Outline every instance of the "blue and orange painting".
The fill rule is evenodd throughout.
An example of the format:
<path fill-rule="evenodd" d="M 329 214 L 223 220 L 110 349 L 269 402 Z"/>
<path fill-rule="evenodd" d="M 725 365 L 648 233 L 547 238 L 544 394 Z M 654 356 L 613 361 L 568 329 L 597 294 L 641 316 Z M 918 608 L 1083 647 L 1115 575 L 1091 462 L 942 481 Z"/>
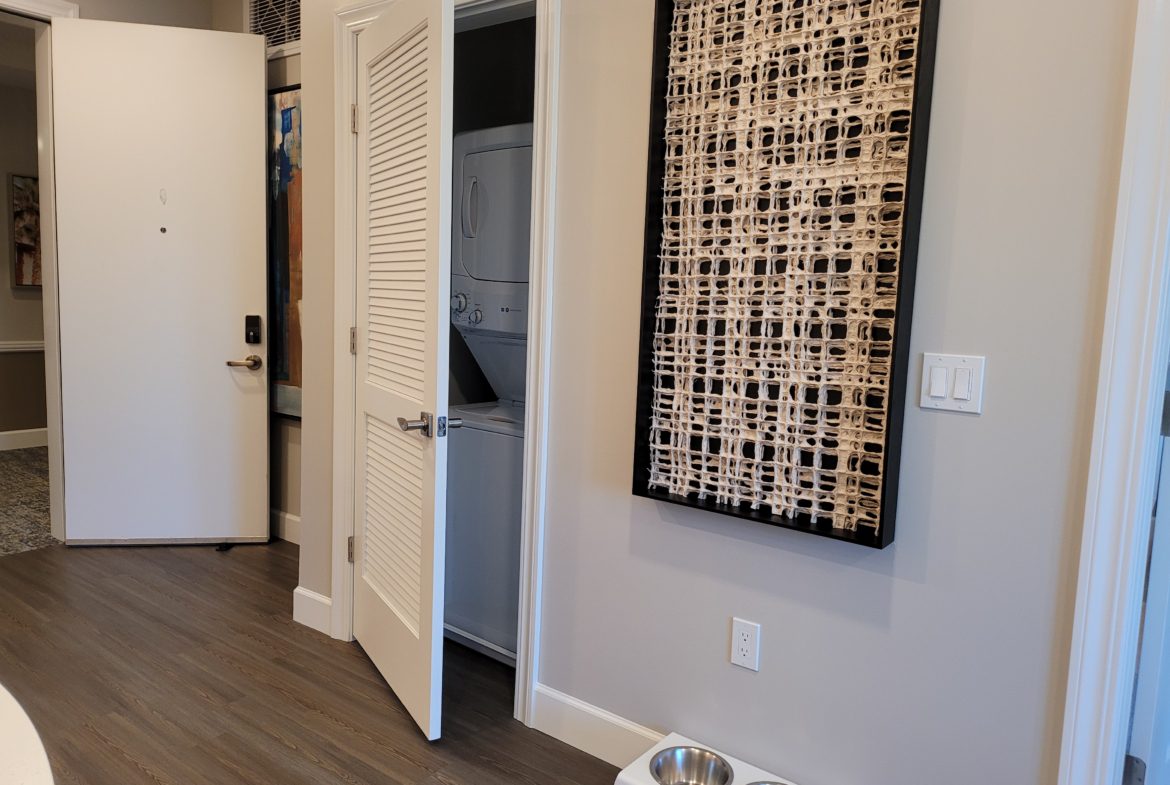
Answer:
<path fill-rule="evenodd" d="M 301 311 L 303 281 L 302 264 L 302 185 L 301 90 L 298 86 L 269 94 L 270 169 L 268 194 L 269 200 L 268 244 L 270 301 L 269 314 L 269 357 L 270 377 L 275 385 L 272 398 L 274 411 L 300 416 L 300 389 L 302 382 L 302 356 Z"/>

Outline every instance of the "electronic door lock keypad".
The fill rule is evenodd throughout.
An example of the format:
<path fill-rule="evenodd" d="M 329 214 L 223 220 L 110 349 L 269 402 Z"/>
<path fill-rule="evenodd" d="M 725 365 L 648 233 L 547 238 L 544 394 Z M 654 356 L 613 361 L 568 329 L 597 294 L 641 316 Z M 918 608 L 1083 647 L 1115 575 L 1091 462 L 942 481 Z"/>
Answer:
<path fill-rule="evenodd" d="M 248 344 L 260 344 L 262 341 L 261 333 L 262 329 L 261 315 L 247 315 L 245 321 L 245 342 Z"/>

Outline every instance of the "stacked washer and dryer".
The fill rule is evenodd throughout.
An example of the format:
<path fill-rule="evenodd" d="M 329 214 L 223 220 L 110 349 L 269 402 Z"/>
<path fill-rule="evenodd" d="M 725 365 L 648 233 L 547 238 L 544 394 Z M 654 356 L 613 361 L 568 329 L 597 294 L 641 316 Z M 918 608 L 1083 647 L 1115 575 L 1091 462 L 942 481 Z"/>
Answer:
<path fill-rule="evenodd" d="M 453 159 L 452 282 L 451 318 L 494 392 L 498 400 L 449 407 L 449 417 L 463 420 L 463 427 L 449 432 L 445 619 L 448 636 L 503 661 L 515 662 L 519 590 L 531 199 L 532 124 L 522 124 L 456 134 Z"/>

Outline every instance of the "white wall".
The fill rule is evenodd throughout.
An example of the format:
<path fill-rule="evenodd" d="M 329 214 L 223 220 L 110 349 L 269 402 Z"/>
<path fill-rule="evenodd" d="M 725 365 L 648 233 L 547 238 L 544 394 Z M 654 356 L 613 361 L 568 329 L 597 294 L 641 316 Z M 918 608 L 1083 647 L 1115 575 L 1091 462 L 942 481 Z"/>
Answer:
<path fill-rule="evenodd" d="M 974 785 L 987 782 L 1039 785 L 1055 780 L 1108 250 L 1114 205 L 1134 3 L 1087 0 L 951 0 L 943 3 L 913 339 L 915 357 L 928 350 L 988 355 L 986 415 L 973 418 L 907 409 L 896 544 L 883 553 L 634 498 L 630 496 L 652 3 L 623 0 L 567 0 L 564 20 L 554 383 L 541 682 L 648 727 L 691 734 L 806 785 Z M 729 617 L 735 614 L 763 623 L 761 671 L 757 675 L 727 664 Z"/>

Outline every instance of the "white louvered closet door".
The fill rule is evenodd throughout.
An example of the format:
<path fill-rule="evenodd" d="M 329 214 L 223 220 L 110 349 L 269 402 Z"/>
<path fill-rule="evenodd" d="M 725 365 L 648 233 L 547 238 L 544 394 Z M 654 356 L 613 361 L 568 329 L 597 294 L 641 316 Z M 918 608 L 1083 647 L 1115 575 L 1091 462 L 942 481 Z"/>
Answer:
<path fill-rule="evenodd" d="M 440 737 L 441 717 L 446 465 L 445 421 L 447 401 L 453 10 L 452 0 L 398 0 L 360 34 L 359 45 L 359 192 L 357 365 L 354 631 L 355 636 L 429 740 Z M 429 430 L 402 430 L 411 420 L 428 422 Z"/>

